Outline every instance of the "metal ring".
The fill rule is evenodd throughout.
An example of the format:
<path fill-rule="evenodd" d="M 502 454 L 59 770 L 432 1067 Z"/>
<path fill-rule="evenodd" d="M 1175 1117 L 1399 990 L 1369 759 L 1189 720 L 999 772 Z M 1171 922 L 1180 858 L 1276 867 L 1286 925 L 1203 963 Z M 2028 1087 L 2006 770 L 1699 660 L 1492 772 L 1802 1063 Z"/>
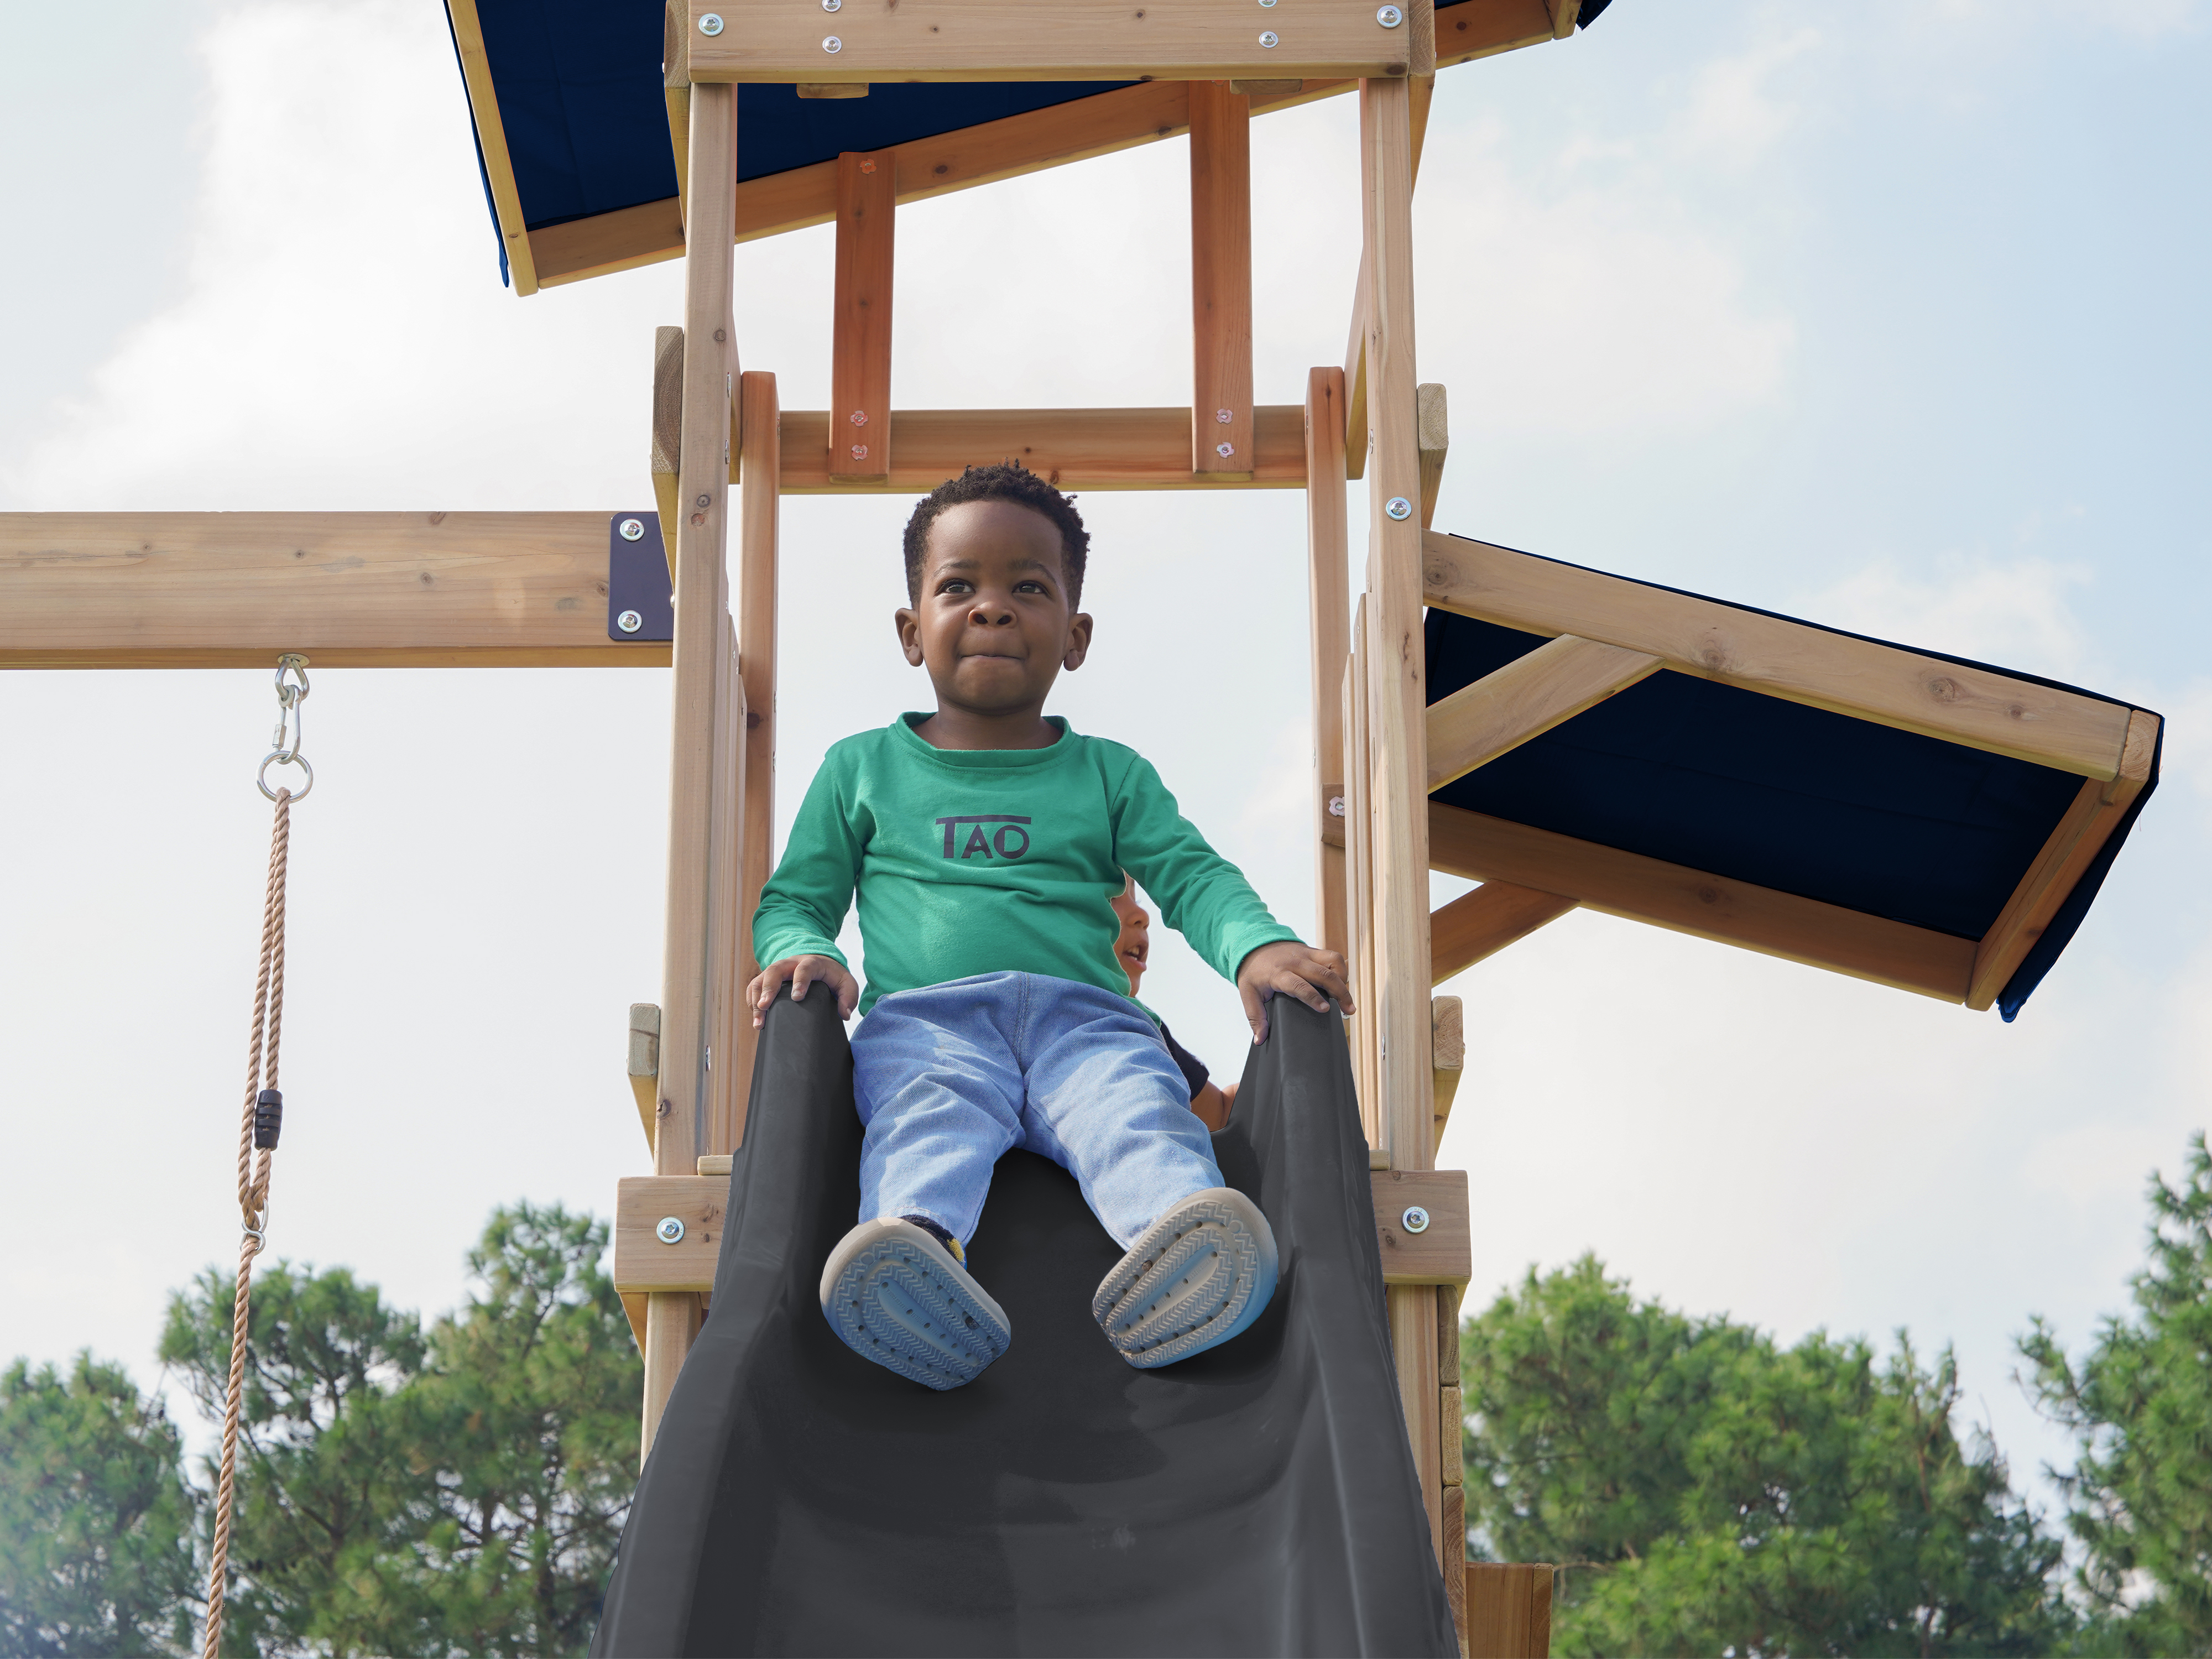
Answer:
<path fill-rule="evenodd" d="M 257 774 L 257 783 L 265 798 L 273 802 L 278 799 L 277 792 L 271 789 L 266 782 L 265 773 L 271 763 L 297 764 L 306 773 L 306 786 L 290 797 L 294 802 L 303 800 L 313 789 L 314 779 L 312 766 L 295 751 L 289 755 L 281 750 L 276 750 L 264 758 Z"/>

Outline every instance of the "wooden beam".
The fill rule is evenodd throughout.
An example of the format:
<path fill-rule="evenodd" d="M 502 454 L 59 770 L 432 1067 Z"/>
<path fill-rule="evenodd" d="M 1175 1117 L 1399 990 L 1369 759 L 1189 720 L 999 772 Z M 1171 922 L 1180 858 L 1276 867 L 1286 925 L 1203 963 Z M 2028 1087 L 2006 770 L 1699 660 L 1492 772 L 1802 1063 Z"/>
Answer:
<path fill-rule="evenodd" d="M 653 1144 L 657 1115 L 660 1010 L 656 1004 L 634 1004 L 630 1006 L 626 1070 L 649 1150 Z"/>
<path fill-rule="evenodd" d="M 1194 488 L 1302 488 L 1306 482 L 1303 409 L 1298 405 L 1264 405 L 1255 409 L 1254 465 L 1249 477 L 1196 474 L 1189 471 L 1192 411 L 1176 408 L 1032 410 L 894 410 L 890 417 L 892 469 L 884 479 L 868 482 L 832 479 L 825 465 L 829 416 L 822 411 L 787 411 L 781 416 L 782 489 L 786 495 L 912 493 L 927 490 L 969 465 L 1016 459 L 1066 490 L 1093 490 Z"/>
<path fill-rule="evenodd" d="M 780 532 L 781 425 L 776 380 L 773 374 L 750 372 L 740 375 L 741 421 L 740 537 L 737 604 L 739 658 L 745 698 L 744 831 L 741 849 L 742 893 L 736 954 L 741 979 L 758 972 L 751 945 L 752 915 L 774 864 L 774 779 L 777 726 L 777 618 Z M 738 1025 L 736 1064 L 739 1080 L 750 1079 L 757 1036 L 748 1017 Z M 739 1086 L 732 1146 L 742 1144 L 746 1090 Z"/>
<path fill-rule="evenodd" d="M 1435 1140 L 1440 1144 L 1464 1069 L 1465 1048 L 1462 1001 L 1459 997 L 1434 997 L 1431 1003 L 1432 1072 Z"/>
<path fill-rule="evenodd" d="M 1425 715 L 1428 746 L 1427 790 L 1431 792 L 1498 758 L 1658 671 L 1662 661 L 1655 655 L 1563 635 L 1428 707 Z"/>
<path fill-rule="evenodd" d="M 1438 17 L 1436 30 L 1437 62 L 1441 69 L 1478 58 L 1548 42 L 1559 37 L 1546 0 L 1466 0 L 1450 6 Z"/>
<path fill-rule="evenodd" d="M 1326 840 L 1333 822 L 1346 848 L 1348 929 L 1355 999 L 1358 1010 L 1352 1026 L 1356 1087 L 1364 1132 L 1371 1149 L 1389 1164 L 1389 1132 L 1382 1121 L 1377 1062 L 1373 866 L 1370 803 L 1372 775 L 1367 645 L 1369 596 L 1362 593 L 1354 609 L 1351 651 L 1342 696 L 1346 736 L 1346 814 L 1340 820 L 1322 819 L 1322 834 Z"/>
<path fill-rule="evenodd" d="M 707 1176 L 689 1172 L 623 1178 L 618 1182 L 612 1279 L 619 1292 L 711 1291 L 719 1256 L 730 1187 L 727 1173 Z M 664 1219 L 672 1218 L 682 1229 L 674 1243 L 665 1241 L 659 1230 Z"/>
<path fill-rule="evenodd" d="M 1425 383 L 1416 387 L 1416 422 L 1419 468 L 1419 520 L 1425 531 L 1432 526 L 1449 447 L 1448 412 L 1445 386 L 1437 383 Z"/>
<path fill-rule="evenodd" d="M 1422 29 L 1424 0 L 1405 0 L 1401 21 L 1386 27 L 1370 0 L 1310 0 L 1293 11 L 1261 19 L 1243 0 L 1179 0 L 1175 6 L 1129 9 L 1116 0 L 1065 0 L 1048 14 L 1011 10 L 992 0 L 910 0 L 897 8 L 859 8 L 825 16 L 816 9 L 746 8 L 741 27 L 722 27 L 727 0 L 693 0 L 689 70 L 694 82 L 901 82 L 1215 80 L 1250 77 L 1396 76 L 1431 71 L 1435 53 L 1433 26 Z M 698 26 L 713 13 L 712 34 Z"/>
<path fill-rule="evenodd" d="M 880 483 L 890 477 L 895 222 L 895 161 L 890 151 L 847 152 L 838 158 L 838 210 L 836 240 L 830 417 L 826 448 L 828 471 L 832 480 Z"/>
<path fill-rule="evenodd" d="M 682 198 L 672 197 L 532 230 L 528 236 L 539 286 L 552 287 L 634 269 L 683 257 L 685 247 Z M 689 89 L 683 95 L 688 106 Z"/>
<path fill-rule="evenodd" d="M 1342 823 L 1345 733 L 1341 686 L 1349 656 L 1348 522 L 1343 466 L 1342 373 L 1334 368 L 1316 368 L 1309 372 L 1305 413 L 1311 698 L 1317 810 L 1322 818 Z M 1316 914 L 1319 945 L 1349 955 L 1344 852 L 1327 838 L 1317 822 L 1316 832 Z"/>
<path fill-rule="evenodd" d="M 1191 228 L 1194 337 L 1194 401 L 1191 428 L 1191 470 L 1197 473 L 1246 477 L 1251 471 L 1254 447 L 1249 102 L 1218 82 L 1199 81 L 1189 83 Z"/>
<path fill-rule="evenodd" d="M 604 513 L 230 513 L 0 514 L 0 666 L 21 668 L 267 667 L 283 651 L 305 652 L 318 667 L 667 665 L 669 646 L 609 638 L 606 592 L 614 514 Z"/>
<path fill-rule="evenodd" d="M 1574 900 L 1504 882 L 1491 881 L 1435 910 L 1431 918 L 1431 984 L 1439 984 L 1577 908 Z"/>
<path fill-rule="evenodd" d="M 1991 1006 L 2148 784 L 2160 727 L 2158 716 L 2138 709 L 2132 712 L 2118 775 L 2109 783 L 2088 778 L 1977 949 L 1966 1005 L 1978 1012 Z"/>
<path fill-rule="evenodd" d="M 672 563 L 680 521 L 677 506 L 682 412 L 684 334 L 681 326 L 662 325 L 656 329 L 652 398 L 650 465 L 663 546 Z"/>
<path fill-rule="evenodd" d="M 447 9 L 499 231 L 507 255 L 510 281 L 519 298 L 536 292 L 539 283 L 487 56 L 482 27 L 475 0 L 447 0 Z"/>
<path fill-rule="evenodd" d="M 1471 880 L 1506 882 L 1559 896 L 1587 908 L 1954 1002 L 1964 1001 L 1973 962 L 1975 942 L 1431 802 L 1429 811 L 1430 852 L 1434 867 Z"/>
<path fill-rule="evenodd" d="M 690 19 L 683 0 L 665 0 L 663 52 L 664 100 L 678 189 L 679 232 L 681 200 L 688 192 L 690 77 L 689 64 Z"/>
<path fill-rule="evenodd" d="M 1343 371 L 1346 386 L 1346 477 L 1350 479 L 1364 478 L 1366 467 L 1370 424 L 1367 406 L 1366 349 L 1370 270 L 1364 252 L 1354 292 L 1351 324 Z"/>
<path fill-rule="evenodd" d="M 1545 0 L 1552 17 L 1553 38 L 1562 40 L 1569 38 L 1573 33 L 1578 20 L 1581 0 Z"/>
<path fill-rule="evenodd" d="M 1548 1659 L 1550 1622 L 1553 1569 L 1549 1565 L 1464 1562 L 1468 1653 L 1483 1659 Z"/>
<path fill-rule="evenodd" d="M 1424 586 L 1429 605 L 1540 635 L 1572 635 L 1657 656 L 1669 669 L 2103 781 L 2117 776 L 2131 711 L 2125 707 L 1902 649 L 1431 531 L 1425 538 Z"/>
<path fill-rule="evenodd" d="M 727 1154 L 737 1146 L 747 1103 L 752 1026 L 741 994 L 748 957 L 743 946 L 750 912 L 743 884 L 743 842 L 746 822 L 744 745 L 746 712 L 735 621 L 726 609 L 717 628 L 716 646 L 721 678 L 715 703 L 712 815 L 709 826 L 708 971 L 705 986 L 706 1018 L 704 1133 L 693 1157 Z M 726 578 L 723 588 L 726 605 L 731 597 Z"/>

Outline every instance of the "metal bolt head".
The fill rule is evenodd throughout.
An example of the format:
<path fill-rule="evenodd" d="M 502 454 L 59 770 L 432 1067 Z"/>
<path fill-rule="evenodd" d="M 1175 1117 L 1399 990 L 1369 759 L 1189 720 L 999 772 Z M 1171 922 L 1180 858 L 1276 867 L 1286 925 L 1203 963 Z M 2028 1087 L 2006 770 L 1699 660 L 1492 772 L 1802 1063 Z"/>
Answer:
<path fill-rule="evenodd" d="M 619 522 L 618 532 L 623 540 L 634 542 L 640 540 L 644 533 L 644 527 L 641 520 L 635 518 L 625 518 Z"/>
<path fill-rule="evenodd" d="M 635 610 L 623 610 L 617 617 L 617 627 L 624 634 L 635 634 L 641 630 L 643 620 L 640 613 Z"/>
<path fill-rule="evenodd" d="M 1407 1208 L 1401 1215 L 1401 1223 L 1403 1231 L 1408 1234 L 1417 1235 L 1426 1231 L 1431 1222 L 1429 1214 L 1422 1206 L 1413 1206 Z"/>
<path fill-rule="evenodd" d="M 853 459 L 856 461 L 865 460 L 868 454 L 868 447 L 864 444 L 856 444 L 850 447 L 850 453 Z"/>
<path fill-rule="evenodd" d="M 695 505 L 701 509 L 704 509 L 710 506 L 710 496 L 706 494 L 701 494 L 696 499 Z"/>
<path fill-rule="evenodd" d="M 719 35 L 723 30 L 725 21 L 719 14 L 708 13 L 699 17 L 697 27 L 702 34 L 711 37 Z"/>
<path fill-rule="evenodd" d="M 656 1237 L 665 1245 L 673 1245 L 681 1242 L 685 1233 L 684 1224 L 681 1218 L 672 1215 L 661 1218 L 654 1229 Z"/>
<path fill-rule="evenodd" d="M 1233 445 L 1225 441 L 1216 445 L 1216 453 L 1224 459 L 1232 457 L 1235 452 Z"/>
<path fill-rule="evenodd" d="M 842 41 L 839 37 L 833 35 L 823 38 L 823 48 L 826 53 L 834 55 L 842 50 Z"/>
<path fill-rule="evenodd" d="M 1397 5 L 1387 4 L 1379 8 L 1376 15 L 1377 22 L 1386 28 L 1396 28 L 1403 21 L 1403 13 Z"/>
<path fill-rule="evenodd" d="M 849 422 L 855 427 L 865 426 L 868 421 L 866 411 L 855 410 L 849 416 Z"/>
<path fill-rule="evenodd" d="M 1226 408 L 1217 410 L 1215 418 L 1218 424 L 1231 424 L 1233 419 L 1232 411 Z"/>
<path fill-rule="evenodd" d="M 1273 31 L 1264 31 L 1258 37 L 1260 45 L 1266 49 L 1273 49 L 1279 43 L 1279 36 Z"/>
<path fill-rule="evenodd" d="M 1384 510 L 1388 517 L 1395 521 L 1402 521 L 1410 517 L 1413 510 L 1410 501 L 1403 496 L 1394 496 L 1386 502 Z"/>
<path fill-rule="evenodd" d="M 1345 797 L 1339 795 L 1329 797 L 1328 803 L 1328 811 L 1330 817 L 1340 818 L 1346 817 L 1347 809 Z"/>
<path fill-rule="evenodd" d="M 1277 0 L 1259 0 L 1259 3 L 1264 8 L 1272 8 L 1277 3 Z"/>
<path fill-rule="evenodd" d="M 827 12 L 836 12 L 841 9 L 842 0 L 822 0 L 822 9 Z"/>

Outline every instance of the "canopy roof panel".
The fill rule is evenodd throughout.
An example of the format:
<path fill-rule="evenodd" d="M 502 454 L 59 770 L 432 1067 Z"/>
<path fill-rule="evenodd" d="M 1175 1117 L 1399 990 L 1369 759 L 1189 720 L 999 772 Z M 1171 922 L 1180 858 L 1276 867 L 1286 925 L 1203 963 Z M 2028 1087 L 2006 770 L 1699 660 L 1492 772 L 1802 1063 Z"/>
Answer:
<path fill-rule="evenodd" d="M 479 161 L 501 246 L 502 270 L 521 292 L 681 254 L 678 179 L 662 72 L 664 13 L 662 0 L 448 0 L 449 15 L 475 120 Z M 873 83 L 866 97 L 800 98 L 795 86 L 749 83 L 738 89 L 739 239 L 827 220 L 831 208 L 817 190 L 757 189 L 749 213 L 746 187 L 832 167 L 840 152 L 884 149 L 967 134 L 1079 102 L 1066 121 L 988 132 L 990 155 L 964 165 L 940 160 L 902 183 L 901 199 L 969 185 L 1169 136 L 1183 129 L 1173 83 L 993 82 L 968 83 Z M 1440 66 L 1554 38 L 1548 0 L 1458 0 L 1437 9 Z M 1267 82 L 1251 100 L 1258 112 L 1350 89 L 1350 82 Z M 1583 0 L 1579 21 L 1586 27 L 1611 0 Z"/>

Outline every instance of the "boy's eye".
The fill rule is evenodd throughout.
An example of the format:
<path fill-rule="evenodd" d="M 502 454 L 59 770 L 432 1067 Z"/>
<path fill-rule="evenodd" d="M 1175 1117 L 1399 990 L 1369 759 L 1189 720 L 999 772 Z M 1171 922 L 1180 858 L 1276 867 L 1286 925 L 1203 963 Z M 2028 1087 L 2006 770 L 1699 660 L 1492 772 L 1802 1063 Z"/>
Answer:
<path fill-rule="evenodd" d="M 942 583 L 939 590 L 942 593 L 963 593 L 973 591 L 972 585 L 964 579 L 951 578 Z"/>

